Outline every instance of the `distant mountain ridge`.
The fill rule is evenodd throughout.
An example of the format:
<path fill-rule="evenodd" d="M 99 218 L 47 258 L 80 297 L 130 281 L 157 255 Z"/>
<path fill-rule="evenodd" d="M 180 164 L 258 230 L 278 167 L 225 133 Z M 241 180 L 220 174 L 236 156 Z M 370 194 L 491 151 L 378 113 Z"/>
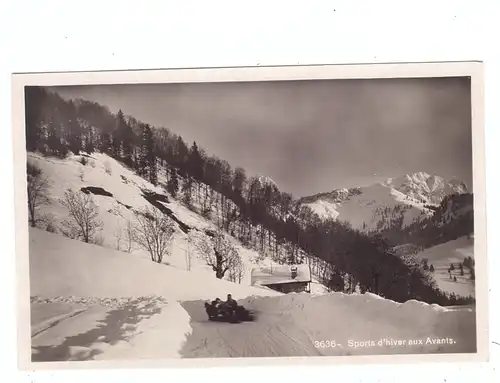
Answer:
<path fill-rule="evenodd" d="M 316 194 L 311 196 L 304 197 L 300 200 L 304 203 L 312 203 L 318 200 L 318 199 L 327 200 L 340 203 L 346 200 L 352 196 L 361 194 L 361 188 L 356 187 L 354 188 L 344 188 L 336 189 L 330 192 L 325 192 Z"/>
<path fill-rule="evenodd" d="M 389 178 L 384 181 L 365 187 L 343 188 L 302 198 L 299 202 L 308 206 L 322 219 L 332 219 L 345 221 L 355 228 L 365 231 L 379 231 L 386 230 L 395 226 L 400 227 L 405 227 L 418 220 L 432 215 L 436 206 L 448 195 L 469 193 L 467 186 L 463 181 L 455 179 L 447 180 L 442 177 L 424 172 L 417 172 L 394 178 Z"/>
<path fill-rule="evenodd" d="M 403 177 L 395 178 L 388 178 L 383 184 L 388 187 L 393 188 L 411 197 L 424 203 L 438 205 L 446 195 L 455 194 L 463 194 L 468 192 L 467 185 L 462 181 L 456 179 L 446 180 L 442 177 L 422 172 L 417 172 L 419 173 L 407 174 Z"/>

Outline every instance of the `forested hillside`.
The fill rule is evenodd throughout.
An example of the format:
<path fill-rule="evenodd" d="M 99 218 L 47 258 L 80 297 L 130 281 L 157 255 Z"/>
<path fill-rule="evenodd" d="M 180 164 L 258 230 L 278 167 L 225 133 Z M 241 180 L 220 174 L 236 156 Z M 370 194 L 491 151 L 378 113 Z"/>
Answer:
<path fill-rule="evenodd" d="M 438 206 L 428 206 L 434 210 L 433 215 L 419 219 L 408 226 L 403 228 L 397 227 L 392 230 L 387 230 L 380 233 L 393 245 L 396 246 L 407 244 L 413 244 L 416 248 L 425 249 L 434 246 L 466 236 L 471 236 L 474 232 L 473 194 L 467 193 L 463 194 L 452 194 L 445 197 Z"/>

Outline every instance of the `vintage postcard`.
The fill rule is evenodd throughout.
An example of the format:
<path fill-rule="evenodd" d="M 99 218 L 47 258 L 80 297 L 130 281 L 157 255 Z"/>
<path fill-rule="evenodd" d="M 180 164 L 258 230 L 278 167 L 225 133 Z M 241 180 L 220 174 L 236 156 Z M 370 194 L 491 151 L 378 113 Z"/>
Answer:
<path fill-rule="evenodd" d="M 25 369 L 160 366 L 198 366 L 299 363 L 384 363 L 426 361 L 486 361 L 488 348 L 482 64 L 477 62 L 408 64 L 305 66 L 71 73 L 13 74 L 13 124 L 16 180 L 19 364 Z"/>

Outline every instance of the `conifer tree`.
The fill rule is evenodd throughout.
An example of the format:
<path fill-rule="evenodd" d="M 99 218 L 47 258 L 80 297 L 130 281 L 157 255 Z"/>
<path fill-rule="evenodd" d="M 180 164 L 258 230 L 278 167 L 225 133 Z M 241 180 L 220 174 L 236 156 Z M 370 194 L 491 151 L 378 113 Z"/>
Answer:
<path fill-rule="evenodd" d="M 154 139 L 151 127 L 147 124 L 142 124 L 141 128 L 142 130 L 142 139 L 141 146 L 139 151 L 138 160 L 138 171 L 139 175 L 148 179 L 152 184 L 157 185 L 158 181 L 157 172 L 156 160 L 156 156 L 154 150 Z"/>
<path fill-rule="evenodd" d="M 94 139 L 94 131 L 92 127 L 88 127 L 86 136 L 85 141 L 85 150 L 88 154 L 92 154 L 95 150 Z"/>
<path fill-rule="evenodd" d="M 242 200 L 243 198 L 243 194 L 246 182 L 246 174 L 244 169 L 240 167 L 237 167 L 234 172 L 233 174 L 232 187 L 234 195 L 238 204 L 241 205 Z"/>
<path fill-rule="evenodd" d="M 134 137 L 134 133 L 130 124 L 126 121 L 123 113 L 121 109 L 117 112 L 117 129 L 121 138 L 122 143 L 122 147 L 123 161 L 129 166 L 133 166 L 133 155 Z"/>
<path fill-rule="evenodd" d="M 203 177 L 203 159 L 202 159 L 196 142 L 194 142 L 188 154 L 187 163 L 187 170 L 189 174 L 191 174 L 194 179 L 198 181 L 202 181 Z"/>
<path fill-rule="evenodd" d="M 69 101 L 66 108 L 66 123 L 68 128 L 67 135 L 69 149 L 76 155 L 78 155 L 82 149 L 82 133 L 79 121 L 78 120 L 76 108 L 72 101 Z"/>
<path fill-rule="evenodd" d="M 177 172 L 174 168 L 170 168 L 170 175 L 169 179 L 167 183 L 167 192 L 171 194 L 174 198 L 176 197 L 179 189 L 179 184 L 178 179 Z"/>
<path fill-rule="evenodd" d="M 182 185 L 183 201 L 187 206 L 191 206 L 192 202 L 192 193 L 193 179 L 189 176 L 187 176 L 184 181 Z"/>
<path fill-rule="evenodd" d="M 100 144 L 100 148 L 99 149 L 101 153 L 108 154 L 111 152 L 111 137 L 109 133 L 102 133 L 101 136 Z"/>
<path fill-rule="evenodd" d="M 148 155 L 147 136 L 147 127 L 145 124 L 141 124 L 141 143 L 139 149 L 138 147 L 138 152 L 137 171 L 140 176 L 146 178 L 148 173 L 147 164 Z"/>
<path fill-rule="evenodd" d="M 47 144 L 49 149 L 51 153 L 55 155 L 59 155 L 60 151 L 60 138 L 58 137 L 58 133 L 56 125 L 52 117 L 49 117 L 48 125 L 47 130 L 48 134 L 47 139 Z"/>
<path fill-rule="evenodd" d="M 423 269 L 427 271 L 428 270 L 429 270 L 428 260 L 426 259 L 424 259 L 423 262 Z"/>
<path fill-rule="evenodd" d="M 25 89 L 25 107 L 26 113 L 25 117 L 26 131 L 26 147 L 28 151 L 34 151 L 41 148 L 42 134 L 42 129 L 41 127 L 44 121 L 42 113 L 42 108 L 47 97 L 47 95 L 44 89 L 40 87 L 27 86 Z"/>
<path fill-rule="evenodd" d="M 183 140 L 181 136 L 180 135 L 177 139 L 176 144 L 174 155 L 174 161 L 173 165 L 177 167 L 179 170 L 181 175 L 184 176 L 186 175 L 186 164 L 188 160 L 189 151 L 188 148 Z"/>

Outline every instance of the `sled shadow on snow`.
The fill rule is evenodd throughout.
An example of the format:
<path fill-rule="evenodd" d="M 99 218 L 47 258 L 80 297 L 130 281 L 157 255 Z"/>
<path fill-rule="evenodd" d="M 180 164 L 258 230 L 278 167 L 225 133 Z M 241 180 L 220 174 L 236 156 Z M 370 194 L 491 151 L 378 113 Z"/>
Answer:
<path fill-rule="evenodd" d="M 93 359 L 96 355 L 101 354 L 103 351 L 91 347 L 96 343 L 104 343 L 113 345 L 120 341 L 127 341 L 129 338 L 128 333 L 135 328 L 138 323 L 160 313 L 162 309 L 156 305 L 156 301 L 146 298 L 140 298 L 129 302 L 123 307 L 109 311 L 104 319 L 98 321 L 98 326 L 86 332 L 73 336 L 66 337 L 61 344 L 53 346 L 32 346 L 32 362 L 82 361 Z"/>

